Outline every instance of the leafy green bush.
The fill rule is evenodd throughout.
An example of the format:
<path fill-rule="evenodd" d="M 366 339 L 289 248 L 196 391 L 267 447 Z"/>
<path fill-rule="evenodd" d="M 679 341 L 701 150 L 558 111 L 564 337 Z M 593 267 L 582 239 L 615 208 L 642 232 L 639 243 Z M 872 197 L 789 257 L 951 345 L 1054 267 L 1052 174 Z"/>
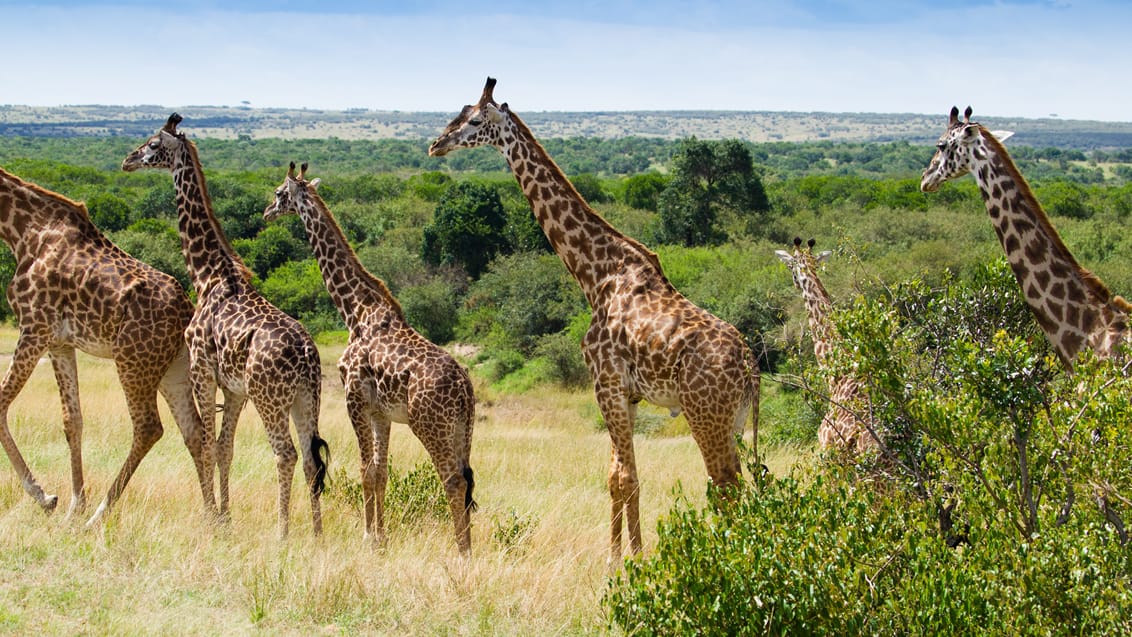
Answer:
<path fill-rule="evenodd" d="M 549 380 L 565 387 L 584 387 L 591 383 L 591 377 L 581 352 L 580 341 L 565 332 L 542 336 L 534 350 L 534 356 L 544 359 L 549 363 L 550 375 Z"/>
<path fill-rule="evenodd" d="M 458 299 L 452 286 L 442 279 L 437 278 L 425 284 L 404 288 L 399 295 L 399 300 L 407 321 L 426 338 L 435 343 L 442 344 L 453 341 L 457 319 Z"/>

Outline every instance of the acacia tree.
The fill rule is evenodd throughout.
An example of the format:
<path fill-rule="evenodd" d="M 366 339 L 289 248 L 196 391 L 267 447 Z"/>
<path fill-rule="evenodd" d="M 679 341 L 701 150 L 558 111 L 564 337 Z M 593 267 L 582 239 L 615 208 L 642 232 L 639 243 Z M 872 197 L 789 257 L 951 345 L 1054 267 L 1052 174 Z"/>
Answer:
<path fill-rule="evenodd" d="M 459 182 L 450 187 L 441 198 L 435 211 L 433 221 L 423 228 L 422 260 L 433 265 L 457 265 L 462 267 L 472 279 L 476 279 L 483 273 L 492 258 L 505 250 L 507 245 L 504 233 L 507 221 L 507 215 L 498 193 L 491 187 L 471 182 Z"/>
<path fill-rule="evenodd" d="M 659 238 L 663 242 L 688 246 L 720 244 L 727 239 L 727 233 L 720 226 L 720 215 L 729 214 L 742 218 L 768 211 L 770 206 L 762 181 L 755 171 L 751 154 L 748 148 L 739 140 L 704 141 L 692 138 L 682 141 L 672 160 L 672 180 L 659 197 L 658 210 L 661 225 Z"/>

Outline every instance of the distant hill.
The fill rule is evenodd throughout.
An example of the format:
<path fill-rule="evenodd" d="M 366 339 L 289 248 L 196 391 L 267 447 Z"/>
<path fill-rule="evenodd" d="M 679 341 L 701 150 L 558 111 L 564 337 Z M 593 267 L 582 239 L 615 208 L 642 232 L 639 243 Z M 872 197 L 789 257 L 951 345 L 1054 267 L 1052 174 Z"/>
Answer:
<path fill-rule="evenodd" d="M 174 110 L 182 114 L 196 137 L 235 139 L 242 135 L 257 138 L 310 139 L 427 139 L 436 136 L 456 113 L 384 111 L 353 109 L 343 111 L 238 107 L 190 106 L 183 107 L 79 105 L 55 107 L 0 105 L 0 135 L 42 137 L 104 136 L 144 137 L 158 128 Z M 744 111 L 629 111 L 625 112 L 519 112 L 523 118 L 541 138 L 597 137 L 610 139 L 632 136 L 678 139 L 693 136 L 703 139 L 737 138 L 757 142 L 851 141 L 862 142 L 885 142 L 901 140 L 916 144 L 933 144 L 941 132 L 947 115 Z M 975 118 L 991 128 L 1015 131 L 1012 145 L 1087 150 L 1132 147 L 1132 122 L 1106 122 L 1049 118 L 1032 119 L 991 117 Z"/>

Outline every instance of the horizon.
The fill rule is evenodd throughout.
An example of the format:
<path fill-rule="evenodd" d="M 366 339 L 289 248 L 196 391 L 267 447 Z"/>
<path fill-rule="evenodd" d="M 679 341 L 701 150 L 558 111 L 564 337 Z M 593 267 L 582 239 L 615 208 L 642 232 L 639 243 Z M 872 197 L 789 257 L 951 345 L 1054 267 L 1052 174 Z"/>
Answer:
<path fill-rule="evenodd" d="M 810 0 L 745 3 L 733 0 L 700 3 L 676 0 L 641 3 L 624 0 L 532 3 L 499 0 L 484 13 L 469 15 L 453 0 L 430 0 L 406 5 L 340 0 L 312 7 L 290 0 L 215 0 L 158 8 L 144 0 L 0 0 L 8 15 L 0 33 L 19 62 L 0 67 L 1 103 L 31 106 L 198 106 L 452 113 L 476 99 L 488 74 L 499 79 L 497 97 L 519 111 L 576 113 L 672 111 L 917 114 L 945 116 L 952 105 L 970 105 L 986 117 L 1132 122 L 1132 87 L 1119 80 L 1132 49 L 1124 27 L 1132 21 L 1132 7 L 1113 0 L 959 0 L 940 10 L 933 3 L 853 0 Z M 186 55 L 183 62 L 161 49 L 171 41 Z"/>

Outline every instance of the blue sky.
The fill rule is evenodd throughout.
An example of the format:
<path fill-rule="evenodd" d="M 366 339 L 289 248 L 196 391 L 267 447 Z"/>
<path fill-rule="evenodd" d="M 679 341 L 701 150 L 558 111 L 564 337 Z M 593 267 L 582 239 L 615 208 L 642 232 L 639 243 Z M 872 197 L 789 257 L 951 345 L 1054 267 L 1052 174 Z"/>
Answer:
<path fill-rule="evenodd" d="M 946 113 L 952 105 L 971 105 L 983 115 L 1131 121 L 1132 4 L 1121 0 L 959 0 L 919 2 L 845 0 L 689 2 L 678 0 L 485 1 L 424 0 L 418 2 L 209 0 L 169 6 L 148 0 L 0 1 L 0 52 L 0 104 L 240 105 L 333 109 L 358 107 L 385 110 L 453 112 L 476 99 L 487 74 L 499 78 L 496 96 L 519 112 L 699 109 L 852 112 Z"/>

